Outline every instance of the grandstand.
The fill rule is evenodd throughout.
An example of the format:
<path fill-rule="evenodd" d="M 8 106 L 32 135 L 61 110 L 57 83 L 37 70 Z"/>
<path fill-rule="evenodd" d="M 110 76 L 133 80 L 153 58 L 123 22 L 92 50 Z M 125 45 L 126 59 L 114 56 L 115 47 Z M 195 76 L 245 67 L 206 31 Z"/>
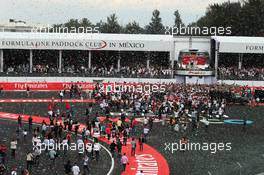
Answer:
<path fill-rule="evenodd" d="M 186 37 L 166 35 L 120 34 L 78 34 L 74 33 L 68 34 L 55 33 L 7 32 L 0 32 L 0 71 L 2 77 L 14 77 L 19 76 L 36 77 L 40 76 L 51 77 L 90 77 L 134 78 L 146 78 L 159 79 L 156 81 L 171 81 L 181 83 L 197 83 L 204 84 L 213 83 L 219 80 L 263 80 L 263 70 L 261 67 L 263 63 L 262 55 L 263 51 L 263 39 L 259 37 Z M 247 64 L 253 59 L 259 62 L 257 66 Z M 205 66 L 200 65 L 206 60 Z M 206 55 L 201 56 L 202 52 Z M 256 82 L 256 87 L 259 83 L 260 82 Z M 193 66 L 198 63 L 199 66 Z M 242 85 L 247 83 L 243 81 Z M 194 55 L 194 50 L 197 55 Z"/>

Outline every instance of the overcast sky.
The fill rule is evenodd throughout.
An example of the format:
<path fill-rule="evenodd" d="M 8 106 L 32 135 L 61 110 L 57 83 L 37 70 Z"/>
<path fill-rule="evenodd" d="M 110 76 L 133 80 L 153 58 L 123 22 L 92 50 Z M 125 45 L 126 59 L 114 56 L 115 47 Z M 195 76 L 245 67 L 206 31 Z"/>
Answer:
<path fill-rule="evenodd" d="M 106 17 L 113 13 L 116 13 L 121 24 L 126 24 L 129 22 L 134 20 L 140 23 L 141 27 L 149 23 L 154 9 L 160 10 L 163 23 L 166 25 L 173 25 L 174 15 L 173 17 L 173 12 L 178 9 L 183 19 L 184 23 L 189 23 L 204 15 L 208 4 L 224 2 L 228 0 L 0 0 L 0 23 L 7 23 L 11 17 L 11 19 L 23 20 L 29 23 L 35 23 L 48 24 L 63 23 L 72 18 L 80 19 L 85 17 L 94 23 L 101 20 L 106 21 Z M 231 1 L 239 1 L 237 0 L 229 0 Z"/>

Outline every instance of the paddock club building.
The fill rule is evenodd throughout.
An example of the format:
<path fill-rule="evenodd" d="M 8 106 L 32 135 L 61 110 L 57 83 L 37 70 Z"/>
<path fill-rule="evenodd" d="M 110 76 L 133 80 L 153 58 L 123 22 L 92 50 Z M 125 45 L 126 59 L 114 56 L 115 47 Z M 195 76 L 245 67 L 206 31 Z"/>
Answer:
<path fill-rule="evenodd" d="M 53 58 L 58 60 L 58 73 L 62 72 L 63 51 L 68 50 L 77 50 L 87 51 L 87 55 L 85 59 L 88 60 L 88 68 L 92 67 L 91 63 L 94 51 L 119 51 L 156 52 L 168 52 L 170 62 L 173 69 L 175 61 L 180 61 L 182 51 L 194 51 L 201 51 L 209 55 L 206 61 L 210 63 L 213 58 L 214 60 L 214 70 L 210 69 L 199 68 L 199 66 L 194 66 L 186 68 L 182 68 L 176 71 L 176 76 L 171 79 L 126 79 L 118 78 L 118 81 L 135 82 L 141 81 L 154 82 L 166 82 L 189 83 L 198 83 L 202 84 L 215 83 L 216 81 L 219 53 L 238 53 L 239 58 L 244 53 L 264 53 L 264 39 L 261 37 L 240 37 L 224 36 L 220 37 L 216 36 L 210 37 L 197 37 L 183 36 L 161 35 L 131 34 L 104 34 L 98 33 L 94 34 L 62 33 L 45 33 L 23 32 L 0 32 L 0 72 L 4 72 L 4 54 L 5 50 L 19 49 L 24 50 L 28 50 L 29 54 L 29 72 L 32 74 L 34 58 L 33 50 L 52 50 L 58 51 L 58 58 Z M 57 81 L 55 80 L 64 81 L 92 81 L 99 78 L 97 77 L 64 77 L 63 79 L 60 77 L 56 78 L 52 77 L 35 77 L 32 79 L 29 77 L 25 77 L 25 81 Z M 1 82 L 6 81 L 23 81 L 21 77 L 1 77 Z M 122 59 L 118 57 L 117 67 L 119 70 Z M 146 67 L 149 67 L 149 58 L 141 58 L 145 59 Z M 111 78 L 106 78 L 102 77 L 101 79 L 107 81 L 111 81 Z"/>

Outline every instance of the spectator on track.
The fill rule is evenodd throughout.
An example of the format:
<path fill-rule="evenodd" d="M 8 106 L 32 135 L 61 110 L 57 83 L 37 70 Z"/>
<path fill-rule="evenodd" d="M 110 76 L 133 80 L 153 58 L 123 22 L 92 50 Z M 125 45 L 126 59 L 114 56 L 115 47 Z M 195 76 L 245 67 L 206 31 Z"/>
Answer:
<path fill-rule="evenodd" d="M 80 173 L 80 169 L 78 165 L 77 164 L 76 162 L 72 168 L 72 171 L 73 175 L 79 175 Z"/>
<path fill-rule="evenodd" d="M 17 168 L 15 167 L 13 167 L 11 173 L 11 175 L 18 175 L 17 172 Z"/>
<path fill-rule="evenodd" d="M 121 163 L 123 167 L 122 171 L 124 172 L 126 169 L 126 167 L 128 163 L 128 156 L 127 158 L 126 154 L 125 152 L 121 158 Z"/>
<path fill-rule="evenodd" d="M 30 131 L 31 133 L 33 120 L 31 114 L 28 120 L 28 124 L 29 126 L 28 130 L 29 128 L 29 133 Z"/>
<path fill-rule="evenodd" d="M 136 142 L 134 138 L 132 138 L 131 145 L 131 156 L 135 156 L 136 150 Z"/>
<path fill-rule="evenodd" d="M 13 139 L 10 143 L 11 155 L 13 159 L 14 157 L 14 160 L 16 156 L 17 144 L 17 140 Z"/>
<path fill-rule="evenodd" d="M 19 129 L 20 128 L 22 128 L 22 119 L 20 115 L 19 115 L 17 120 L 18 122 Z"/>
<path fill-rule="evenodd" d="M 33 159 L 34 157 L 32 153 L 30 152 L 28 152 L 26 156 L 26 164 L 27 170 L 31 171 L 32 169 L 34 159 L 33 161 Z"/>
<path fill-rule="evenodd" d="M 89 158 L 86 154 L 83 160 L 83 169 L 84 175 L 89 174 L 90 173 L 89 162 Z"/>
<path fill-rule="evenodd" d="M 70 174 L 72 171 L 72 166 L 70 160 L 68 160 L 66 164 L 65 163 L 64 168 L 66 175 L 70 175 Z"/>
<path fill-rule="evenodd" d="M 6 171 L 6 168 L 4 164 L 0 164 L 0 175 L 4 175 Z"/>

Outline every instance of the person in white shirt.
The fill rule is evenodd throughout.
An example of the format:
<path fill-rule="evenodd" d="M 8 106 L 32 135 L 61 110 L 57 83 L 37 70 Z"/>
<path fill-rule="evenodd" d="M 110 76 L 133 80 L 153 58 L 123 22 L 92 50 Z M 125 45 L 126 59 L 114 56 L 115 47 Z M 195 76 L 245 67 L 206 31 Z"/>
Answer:
<path fill-rule="evenodd" d="M 52 148 L 55 146 L 55 142 L 54 139 L 50 138 L 52 139 L 49 139 L 49 147 L 53 147 Z"/>
<path fill-rule="evenodd" d="M 92 150 L 93 152 L 92 147 L 94 146 L 90 143 L 87 143 L 85 147 L 87 151 L 89 159 L 90 158 L 92 157 Z"/>
<path fill-rule="evenodd" d="M 218 111 L 218 112 L 220 119 L 221 119 L 224 113 L 224 112 L 223 108 L 220 107 Z"/>
<path fill-rule="evenodd" d="M 147 141 L 147 137 L 149 132 L 149 128 L 145 127 L 144 127 L 143 131 L 145 142 Z"/>
<path fill-rule="evenodd" d="M 126 167 L 128 163 L 128 158 L 125 153 L 124 153 L 122 157 L 121 158 L 121 163 L 123 167 L 123 170 L 121 171 L 125 171 L 126 169 Z"/>
<path fill-rule="evenodd" d="M 144 117 L 144 125 L 146 126 L 148 123 L 148 118 L 146 117 Z"/>
<path fill-rule="evenodd" d="M 83 160 L 83 167 L 84 175 L 89 174 L 90 171 L 89 166 L 89 160 L 88 156 L 85 156 Z"/>
<path fill-rule="evenodd" d="M 87 128 L 85 132 L 85 136 L 87 139 L 90 135 L 90 132 Z"/>
<path fill-rule="evenodd" d="M 17 168 L 15 166 L 12 170 L 11 175 L 17 175 Z"/>
<path fill-rule="evenodd" d="M 99 159 L 99 152 L 101 147 L 99 143 L 97 142 L 95 143 L 94 144 L 94 148 L 96 159 L 97 162 Z"/>
<path fill-rule="evenodd" d="M 62 101 L 64 96 L 63 91 L 60 91 L 59 95 L 60 97 L 61 103 Z"/>
<path fill-rule="evenodd" d="M 45 150 L 47 150 L 49 146 L 49 139 L 45 138 L 43 142 L 45 146 Z"/>
<path fill-rule="evenodd" d="M 17 145 L 17 141 L 16 140 L 12 140 L 10 144 L 11 154 L 14 159 L 16 154 L 14 153 L 16 153 Z"/>
<path fill-rule="evenodd" d="M 23 132 L 23 137 L 25 141 L 26 139 L 26 137 L 28 133 L 26 129 L 24 129 Z"/>
<path fill-rule="evenodd" d="M 46 132 L 47 128 L 46 124 L 43 124 L 42 127 L 42 136 L 44 136 Z M 52 114 L 51 113 L 51 115 L 52 115 Z"/>
<path fill-rule="evenodd" d="M 78 165 L 77 164 L 76 162 L 72 168 L 72 171 L 73 175 L 79 175 L 80 173 L 80 169 Z"/>
<path fill-rule="evenodd" d="M 174 129 L 176 132 L 179 132 L 180 127 L 178 123 L 176 123 Z"/>

